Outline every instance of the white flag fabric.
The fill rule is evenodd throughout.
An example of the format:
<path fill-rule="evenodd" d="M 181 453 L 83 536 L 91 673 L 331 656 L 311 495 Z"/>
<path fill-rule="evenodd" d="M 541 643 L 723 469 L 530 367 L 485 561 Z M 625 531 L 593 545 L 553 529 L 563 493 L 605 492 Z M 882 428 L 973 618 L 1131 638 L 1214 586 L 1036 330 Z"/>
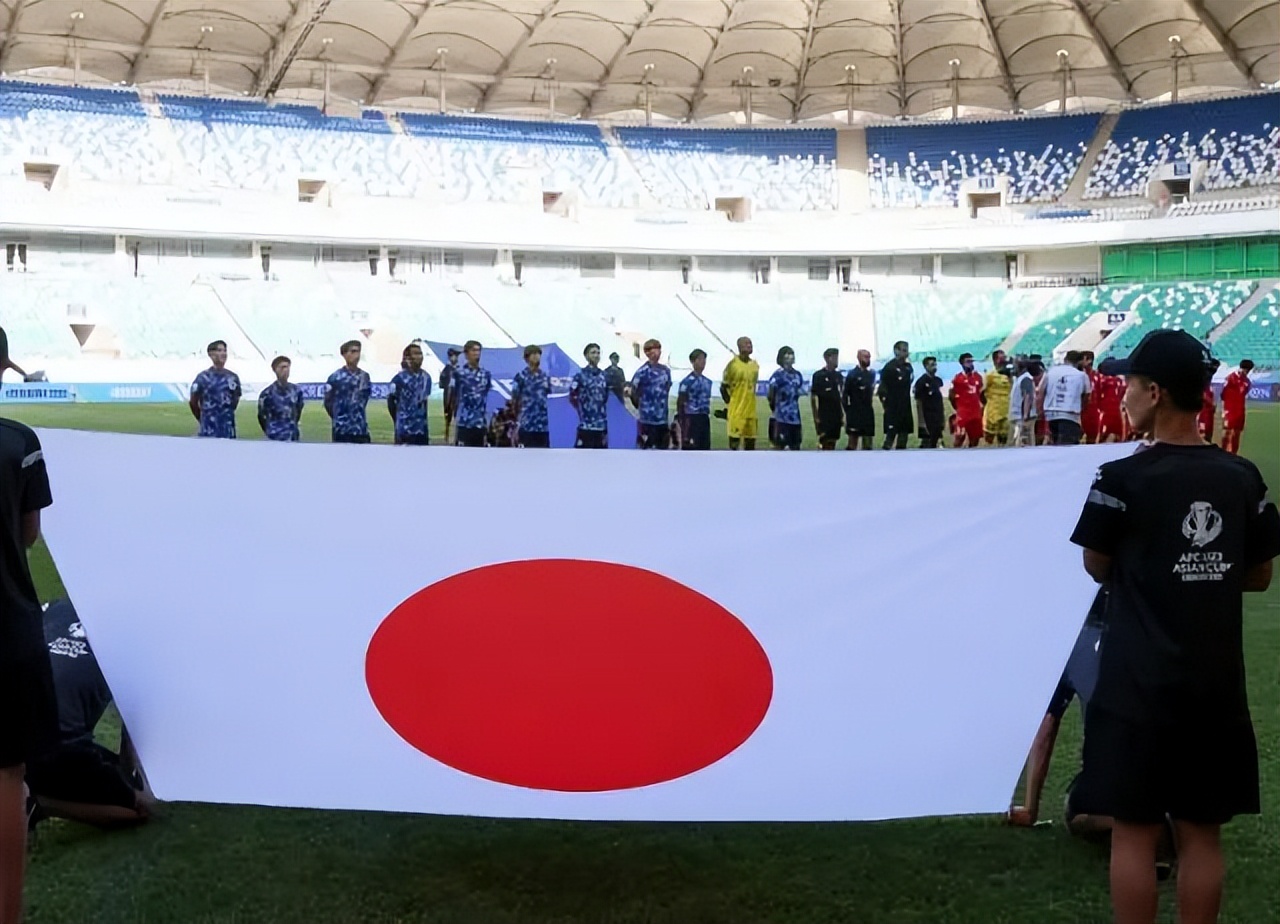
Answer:
<path fill-rule="evenodd" d="M 1097 466 L 1132 450 L 1124 445 L 972 452 L 736 453 L 509 451 L 219 441 L 48 430 L 40 432 L 56 502 L 45 514 L 45 535 L 157 794 L 161 799 L 516 817 L 627 820 L 857 820 L 1002 811 L 1094 592 L 1068 537 Z"/>

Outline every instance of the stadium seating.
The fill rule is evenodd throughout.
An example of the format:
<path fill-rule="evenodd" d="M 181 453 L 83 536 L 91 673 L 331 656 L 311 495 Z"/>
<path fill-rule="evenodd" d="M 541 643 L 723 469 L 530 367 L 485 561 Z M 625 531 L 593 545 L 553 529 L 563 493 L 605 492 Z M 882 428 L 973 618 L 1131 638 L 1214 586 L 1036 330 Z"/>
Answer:
<path fill-rule="evenodd" d="M 0 327 L 4 327 L 15 352 L 20 352 L 22 364 L 33 368 L 48 359 L 71 359 L 80 355 L 80 343 L 74 335 L 68 320 L 68 306 L 73 300 L 71 285 L 51 282 L 35 276 L 4 274 L 0 276 Z"/>
<path fill-rule="evenodd" d="M 1160 164 L 1195 160 L 1208 162 L 1204 185 L 1211 190 L 1280 183 L 1280 94 L 1270 93 L 1238 98 L 1157 106 L 1123 112 L 1092 169 L 1084 193 L 1085 198 L 1145 196 L 1149 180 Z"/>
<path fill-rule="evenodd" d="M 1104 353 L 1126 356 L 1150 330 L 1166 328 L 1181 328 L 1203 339 L 1252 293 L 1257 283 L 1250 281 L 1191 282 L 1102 287 L 1110 290 L 1112 308 L 1107 310 L 1128 312 L 1133 322 L 1115 335 L 1105 345 Z"/>
<path fill-rule="evenodd" d="M 1259 368 L 1273 369 L 1280 368 L 1280 289 L 1274 288 L 1256 303 L 1252 309 L 1221 337 L 1212 341 L 1213 353 L 1227 364 L 1234 365 L 1244 358 L 1252 359 Z"/>
<path fill-rule="evenodd" d="M 647 188 L 660 205 L 677 209 L 705 210 L 714 208 L 716 197 L 749 197 L 754 208 L 792 211 L 836 208 L 836 132 L 828 129 L 781 130 L 777 129 L 681 129 L 620 127 L 614 131 Z"/>
<path fill-rule="evenodd" d="M 285 105 L 265 106 L 261 102 L 161 95 L 160 108 L 172 125 L 179 149 L 201 186 L 297 192 L 296 182 L 301 178 L 331 181 L 360 195 L 409 197 L 426 193 L 439 187 L 408 139 L 393 133 L 388 121 L 378 113 L 363 118 L 327 117 L 315 108 Z"/>
<path fill-rule="evenodd" d="M 120 90 L 47 86 L 13 81 L 0 81 L 0 176 L 20 174 L 24 157 L 44 157 L 56 163 L 74 163 L 76 172 L 88 180 L 134 185 L 168 183 L 172 174 L 172 157 L 166 155 L 163 140 L 157 136 L 135 92 Z"/>
<path fill-rule="evenodd" d="M 947 288 L 935 286 L 904 288 L 876 288 L 874 298 L 877 342 L 875 356 L 886 359 L 891 356 L 893 343 L 898 340 L 907 340 L 913 357 L 936 356 L 942 362 L 953 362 L 966 351 L 980 358 L 987 355 L 1004 341 L 1022 317 L 1035 310 L 1036 305 L 1044 296 L 1033 290 Z"/>
<path fill-rule="evenodd" d="M 1009 199 L 1015 203 L 1052 201 L 1064 193 L 1100 122 L 1096 113 L 994 122 L 950 123 L 903 126 L 874 126 L 867 129 L 871 205 L 883 208 L 957 205 L 961 181 L 971 177 L 1009 175 L 1010 181 Z"/>

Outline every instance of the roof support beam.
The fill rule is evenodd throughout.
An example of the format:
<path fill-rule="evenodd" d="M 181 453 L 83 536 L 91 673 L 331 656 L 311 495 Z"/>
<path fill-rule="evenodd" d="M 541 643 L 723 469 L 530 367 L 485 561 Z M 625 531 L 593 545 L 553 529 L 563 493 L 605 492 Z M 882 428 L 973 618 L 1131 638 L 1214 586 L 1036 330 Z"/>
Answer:
<path fill-rule="evenodd" d="M 698 75 L 698 81 L 691 99 L 686 121 L 690 122 L 694 121 L 698 109 L 706 96 L 707 70 L 713 62 L 728 21 L 731 11 L 727 3 L 721 0 L 724 10 L 724 17 L 714 31 L 710 48 Z"/>
<path fill-rule="evenodd" d="M 16 0 L 10 15 L 9 21 L 6 28 L 4 41 L 0 45 L 0 72 L 4 71 L 12 51 L 17 43 L 17 36 L 23 15 L 28 7 L 28 0 Z"/>
<path fill-rule="evenodd" d="M 646 8 L 645 13 L 625 41 L 611 59 L 601 80 L 601 88 L 591 95 L 581 117 L 591 119 L 596 104 L 600 96 L 611 83 L 616 68 L 628 55 L 636 38 L 652 18 L 656 0 L 646 0 Z"/>
<path fill-rule="evenodd" d="M 1262 85 L 1253 75 L 1251 68 L 1244 59 L 1238 47 L 1204 5 L 1204 0 L 1187 0 L 1187 4 L 1196 15 L 1201 23 L 1219 45 L 1232 63 L 1241 74 L 1250 88 L 1257 89 Z"/>
<path fill-rule="evenodd" d="M 999 41 L 987 7 L 987 0 L 976 0 L 978 9 L 997 62 L 1002 81 L 1009 99 L 1011 112 L 1019 109 L 1018 93 L 1011 75 L 1007 58 Z"/>
<path fill-rule="evenodd" d="M 163 17 L 168 5 L 168 0 L 159 0 L 144 33 L 138 53 L 134 57 L 129 70 L 126 81 L 130 85 L 135 85 L 142 66 L 149 55 L 153 36 L 157 25 Z"/>
<path fill-rule="evenodd" d="M 272 97 L 280 86 L 291 65 L 316 24 L 323 16 L 332 0 L 297 0 L 292 11 L 272 46 L 264 57 L 254 88 L 254 95 L 261 97 Z"/>
<path fill-rule="evenodd" d="M 797 78 L 797 83 L 792 108 L 792 123 L 798 122 L 805 94 L 807 75 L 810 63 L 810 55 L 818 11 L 822 0 L 809 0 L 809 13 L 806 33 L 802 48 L 802 55 Z"/>
<path fill-rule="evenodd" d="M 905 33 L 902 15 L 902 6 L 903 0 L 893 0 L 895 22 L 897 78 L 899 105 L 899 115 L 904 116 L 908 114 L 908 102 L 907 85 L 905 69 L 905 60 L 904 39 Z"/>
<path fill-rule="evenodd" d="M 526 26 L 526 32 L 516 44 L 504 60 L 494 80 L 483 93 L 477 108 L 482 112 L 487 111 L 487 107 L 495 93 L 505 81 L 519 55 L 529 43 L 532 38 L 555 4 L 547 3 L 530 25 Z"/>
<path fill-rule="evenodd" d="M 1112 46 L 1104 37 L 1086 8 L 1083 0 L 1071 0 L 1088 33 L 1103 55 L 1110 72 L 1122 90 L 1128 102 L 1136 102 L 1136 96 L 1132 89 L 1132 83 L 1126 76 L 1122 66 Z"/>
<path fill-rule="evenodd" d="M 428 11 L 435 4 L 436 0 L 423 0 L 418 12 L 411 17 L 409 22 L 399 36 L 383 65 L 382 71 L 374 81 L 366 98 L 366 105 L 373 105 L 390 77 L 391 71 L 406 46 Z"/>

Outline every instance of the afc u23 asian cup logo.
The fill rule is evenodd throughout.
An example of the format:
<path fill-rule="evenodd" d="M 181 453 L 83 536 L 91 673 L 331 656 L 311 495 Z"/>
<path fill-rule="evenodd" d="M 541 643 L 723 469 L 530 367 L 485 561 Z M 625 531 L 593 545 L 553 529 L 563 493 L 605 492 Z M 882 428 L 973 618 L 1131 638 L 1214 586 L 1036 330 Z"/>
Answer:
<path fill-rule="evenodd" d="M 1182 534 L 1191 541 L 1192 548 L 1202 548 L 1216 539 L 1222 531 L 1222 517 L 1209 502 L 1193 502 L 1187 515 L 1182 522 Z"/>

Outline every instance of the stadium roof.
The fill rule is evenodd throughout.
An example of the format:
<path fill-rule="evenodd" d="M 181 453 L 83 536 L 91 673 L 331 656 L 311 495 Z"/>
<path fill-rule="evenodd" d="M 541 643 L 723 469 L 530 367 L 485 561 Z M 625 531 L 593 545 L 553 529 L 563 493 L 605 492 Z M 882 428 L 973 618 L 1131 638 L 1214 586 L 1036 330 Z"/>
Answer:
<path fill-rule="evenodd" d="M 747 82 L 755 115 L 796 122 L 844 111 L 852 83 L 855 109 L 884 116 L 920 115 L 951 106 L 953 72 L 958 73 L 959 103 L 967 109 L 1030 110 L 1059 99 L 1065 50 L 1072 97 L 1121 102 L 1163 97 L 1170 89 L 1176 53 L 1182 93 L 1256 88 L 1280 80 L 1280 0 L 0 0 L 0 73 L 66 79 L 78 62 L 81 81 L 199 89 L 206 73 L 215 92 L 282 97 L 316 96 L 328 72 L 332 95 L 372 105 L 435 105 L 442 80 L 451 111 L 547 113 L 552 93 L 558 116 L 602 117 L 642 109 L 646 91 L 658 116 L 697 121 L 743 110 Z"/>

